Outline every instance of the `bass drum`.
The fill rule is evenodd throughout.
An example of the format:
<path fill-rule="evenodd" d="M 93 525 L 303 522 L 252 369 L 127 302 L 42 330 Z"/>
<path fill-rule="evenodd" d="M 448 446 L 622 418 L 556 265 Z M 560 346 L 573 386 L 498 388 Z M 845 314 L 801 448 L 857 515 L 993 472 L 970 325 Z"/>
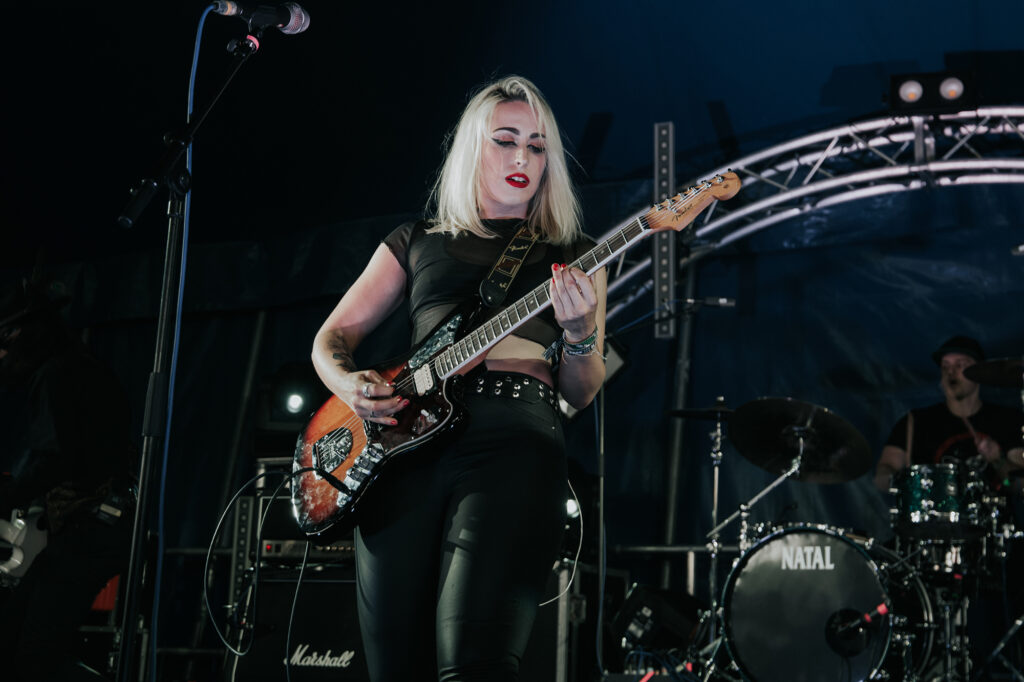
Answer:
<path fill-rule="evenodd" d="M 755 682 L 817 682 L 825 680 L 861 681 L 871 679 L 883 668 L 891 674 L 922 667 L 931 652 L 931 611 L 926 590 L 914 576 L 886 576 L 886 564 L 880 566 L 866 548 L 872 544 L 826 526 L 802 525 L 780 528 L 763 538 L 736 562 L 723 592 L 724 634 L 729 653 L 746 678 Z M 898 613 L 908 600 L 912 604 L 906 617 Z M 910 624 L 913 618 L 925 626 L 918 629 Z M 880 605 L 887 614 L 879 616 L 876 610 Z M 887 660 L 890 648 L 897 659 Z M 862 616 L 873 613 L 869 624 Z"/>

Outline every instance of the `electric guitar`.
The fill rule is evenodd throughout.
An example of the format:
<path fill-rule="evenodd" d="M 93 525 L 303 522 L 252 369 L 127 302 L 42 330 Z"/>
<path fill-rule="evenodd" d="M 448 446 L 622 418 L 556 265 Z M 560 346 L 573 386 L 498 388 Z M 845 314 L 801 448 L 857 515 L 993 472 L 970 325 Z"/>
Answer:
<path fill-rule="evenodd" d="M 480 324 L 470 305 L 459 308 L 443 321 L 406 358 L 388 366 L 374 369 L 411 403 L 394 416 L 398 423 L 392 426 L 365 421 L 334 395 L 313 415 L 298 438 L 293 460 L 291 491 L 292 508 L 301 531 L 316 535 L 341 522 L 351 525 L 353 513 L 363 495 L 384 467 L 395 457 L 412 450 L 454 428 L 464 418 L 454 394 L 463 374 L 480 362 L 494 345 L 550 305 L 547 281 L 493 317 Z M 623 224 L 612 236 L 570 264 L 590 275 L 651 233 L 670 229 L 681 231 L 715 200 L 727 200 L 739 192 L 740 179 L 730 171 L 698 184 Z"/>
<path fill-rule="evenodd" d="M 10 522 L 0 519 L 0 548 L 10 548 L 10 554 L 5 561 L 0 562 L 0 585 L 13 586 L 25 575 L 35 558 L 46 547 L 48 534 L 41 522 L 44 509 L 40 506 L 32 506 L 26 512 L 19 509 L 13 510 Z"/>

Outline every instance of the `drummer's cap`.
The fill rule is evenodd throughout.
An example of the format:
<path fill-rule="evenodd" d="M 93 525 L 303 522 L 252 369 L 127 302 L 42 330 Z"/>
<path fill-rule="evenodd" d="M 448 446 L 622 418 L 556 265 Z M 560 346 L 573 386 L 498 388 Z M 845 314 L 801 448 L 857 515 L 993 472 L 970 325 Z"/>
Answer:
<path fill-rule="evenodd" d="M 936 350 L 932 354 L 932 358 L 936 364 L 941 364 L 941 360 L 946 354 L 953 353 L 960 353 L 968 356 L 979 362 L 983 361 L 986 358 L 979 342 L 972 338 L 964 336 L 953 336 L 947 340 Z"/>

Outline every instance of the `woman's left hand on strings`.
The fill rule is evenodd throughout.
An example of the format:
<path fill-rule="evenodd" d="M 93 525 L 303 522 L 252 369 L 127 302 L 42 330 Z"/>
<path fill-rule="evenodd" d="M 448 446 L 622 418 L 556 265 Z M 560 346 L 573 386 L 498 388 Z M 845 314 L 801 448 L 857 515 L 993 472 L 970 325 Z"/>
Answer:
<path fill-rule="evenodd" d="M 592 279 L 578 268 L 570 268 L 563 264 L 555 264 L 551 266 L 553 275 L 549 293 L 552 303 L 555 319 L 565 331 L 567 340 L 571 342 L 582 341 L 595 330 L 598 299 Z"/>

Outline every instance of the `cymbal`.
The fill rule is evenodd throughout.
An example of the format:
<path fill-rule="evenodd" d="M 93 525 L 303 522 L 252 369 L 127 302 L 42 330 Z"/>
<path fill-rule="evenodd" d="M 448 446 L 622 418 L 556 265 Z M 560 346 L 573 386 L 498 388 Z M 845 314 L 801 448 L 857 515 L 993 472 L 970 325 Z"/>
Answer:
<path fill-rule="evenodd" d="M 1009 357 L 980 362 L 964 369 L 963 373 L 965 377 L 974 382 L 987 385 L 1006 387 L 1024 387 L 1024 358 L 1018 357 Z"/>
<path fill-rule="evenodd" d="M 716 405 L 716 406 L 705 408 L 689 408 L 670 410 L 665 412 L 666 415 L 679 417 L 710 420 L 715 421 L 721 420 L 723 421 L 728 420 L 733 410 L 723 405 Z"/>
<path fill-rule="evenodd" d="M 837 483 L 852 480 L 866 473 L 872 465 L 872 455 L 867 441 L 859 431 L 846 421 L 826 408 L 789 398 L 763 397 L 747 403 L 736 409 L 730 418 L 729 437 L 741 455 L 759 467 L 773 474 L 782 474 L 790 469 L 794 460 L 801 452 L 802 437 L 802 455 L 800 471 L 791 478 L 812 483 Z"/>

